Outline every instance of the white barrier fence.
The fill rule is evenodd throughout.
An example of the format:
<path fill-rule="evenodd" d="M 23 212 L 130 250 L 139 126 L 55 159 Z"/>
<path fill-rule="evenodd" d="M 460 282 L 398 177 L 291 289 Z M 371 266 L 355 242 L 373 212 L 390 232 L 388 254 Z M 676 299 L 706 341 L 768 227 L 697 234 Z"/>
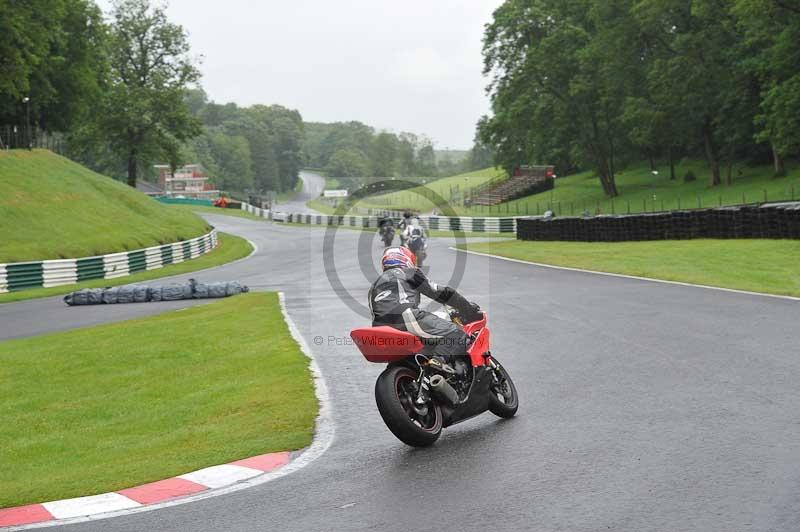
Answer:
<path fill-rule="evenodd" d="M 177 263 L 197 257 L 215 248 L 218 243 L 216 229 L 204 235 L 185 241 L 137 250 L 83 258 L 23 262 L 19 263 L 0 264 L 0 293 L 39 287 L 50 287 L 71 284 L 88 279 L 109 279 L 122 277 L 141 271 L 157 269 L 169 264 Z"/>
<path fill-rule="evenodd" d="M 242 210 L 259 217 L 280 222 L 322 225 L 347 226 L 365 228 L 376 228 L 381 217 L 375 216 L 335 215 L 273 212 L 267 209 L 262 209 L 242 202 Z M 435 216 L 418 216 L 422 223 L 430 230 L 456 231 L 486 233 L 516 233 L 516 217 L 457 217 Z"/>

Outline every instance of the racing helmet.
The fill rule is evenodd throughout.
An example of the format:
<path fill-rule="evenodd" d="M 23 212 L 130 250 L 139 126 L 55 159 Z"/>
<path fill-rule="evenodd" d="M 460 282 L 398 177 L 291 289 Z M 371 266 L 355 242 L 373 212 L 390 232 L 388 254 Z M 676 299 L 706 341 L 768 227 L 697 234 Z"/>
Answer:
<path fill-rule="evenodd" d="M 408 249 L 404 247 L 390 247 L 385 250 L 381 261 L 383 270 L 399 267 L 402 268 L 408 268 L 416 266 L 416 255 Z"/>

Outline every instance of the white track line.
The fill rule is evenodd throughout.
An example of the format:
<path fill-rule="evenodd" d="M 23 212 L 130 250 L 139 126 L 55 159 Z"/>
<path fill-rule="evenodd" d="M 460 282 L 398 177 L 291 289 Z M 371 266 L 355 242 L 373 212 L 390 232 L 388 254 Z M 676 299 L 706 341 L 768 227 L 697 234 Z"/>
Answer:
<path fill-rule="evenodd" d="M 279 469 L 221 488 L 203 492 L 175 500 L 87 516 L 59 519 L 15 527 L 4 528 L 3 531 L 21 530 L 79 523 L 127 515 L 180 505 L 231 493 L 266 483 L 304 468 L 322 455 L 332 444 L 334 437 L 334 427 L 328 390 L 327 386 L 311 350 L 289 314 L 286 306 L 284 292 L 278 292 L 280 307 L 286 323 L 293 338 L 310 361 L 309 367 L 314 378 L 315 392 L 319 405 L 319 412 L 316 420 L 315 435 L 311 445 L 299 456 Z"/>
<path fill-rule="evenodd" d="M 523 264 L 553 269 L 607 276 L 630 279 L 649 282 L 675 285 L 714 290 L 749 295 L 781 299 L 796 301 L 800 301 L 800 297 L 772 294 L 742 290 L 720 287 L 682 282 L 614 273 L 553 265 L 505 257 L 493 254 L 479 252 L 452 247 L 447 249 L 459 252 Z"/>

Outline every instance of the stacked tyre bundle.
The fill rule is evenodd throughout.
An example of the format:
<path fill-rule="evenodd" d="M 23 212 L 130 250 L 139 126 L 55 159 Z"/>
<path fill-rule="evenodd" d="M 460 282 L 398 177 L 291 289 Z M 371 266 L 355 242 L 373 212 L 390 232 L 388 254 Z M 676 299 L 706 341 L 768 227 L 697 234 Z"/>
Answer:
<path fill-rule="evenodd" d="M 160 286 L 134 285 L 92 289 L 84 289 L 67 294 L 64 298 L 65 303 L 70 306 L 104 304 L 115 304 L 170 301 L 192 299 L 223 298 L 249 291 L 249 288 L 236 281 L 208 283 L 198 283 L 193 278 L 186 283 L 176 283 Z"/>
<path fill-rule="evenodd" d="M 799 204 L 779 206 L 779 207 L 783 212 L 783 216 L 780 217 L 781 221 L 779 229 L 782 238 L 792 238 L 796 239 L 800 238 L 800 202 Z"/>
<path fill-rule="evenodd" d="M 631 241 L 706 238 L 728 239 L 733 238 L 800 238 L 800 202 L 759 206 L 735 206 L 701 210 L 646 213 L 631 215 L 604 215 L 588 218 L 567 217 L 563 218 L 523 218 L 518 220 L 517 237 L 522 240 L 557 241 Z"/>

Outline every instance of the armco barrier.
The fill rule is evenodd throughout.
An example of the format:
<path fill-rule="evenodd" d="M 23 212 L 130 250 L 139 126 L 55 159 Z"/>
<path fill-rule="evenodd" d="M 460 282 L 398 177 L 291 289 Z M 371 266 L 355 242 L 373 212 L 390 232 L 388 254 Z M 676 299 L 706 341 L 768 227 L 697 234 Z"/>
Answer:
<path fill-rule="evenodd" d="M 458 217 L 419 216 L 420 221 L 429 229 L 435 230 L 473 232 L 514 233 L 516 229 L 516 218 L 482 218 Z M 285 221 L 292 223 L 298 223 L 318 225 L 326 225 L 349 226 L 368 228 L 377 228 L 380 218 L 376 216 L 347 216 L 304 214 L 285 214 Z M 272 215 L 277 218 L 278 213 Z"/>
<path fill-rule="evenodd" d="M 682 211 L 625 215 L 609 215 L 586 218 L 569 217 L 548 219 L 541 217 L 523 218 L 518 220 L 517 238 L 521 240 L 550 241 L 630 241 L 705 238 L 725 239 L 744 238 L 800 239 L 800 201 L 787 203 L 728 207 Z"/>
<path fill-rule="evenodd" d="M 83 258 L 24 262 L 20 263 L 0 264 L 0 293 L 40 287 L 49 287 L 70 284 L 91 279 L 109 279 L 121 277 L 140 271 L 157 269 L 169 264 L 182 262 L 199 256 L 215 248 L 218 243 L 216 229 L 209 233 L 190 240 L 132 251 Z"/>
<path fill-rule="evenodd" d="M 255 216 L 261 217 L 272 220 L 271 211 L 266 209 L 259 208 L 244 202 L 241 202 L 241 210 L 249 213 Z"/>
<path fill-rule="evenodd" d="M 242 202 L 242 210 L 259 217 L 282 222 L 316 225 L 332 225 L 368 228 L 377 228 L 380 216 L 331 215 L 317 214 L 273 212 L 267 209 L 262 209 Z M 422 223 L 430 230 L 503 233 L 515 233 L 517 226 L 515 217 L 505 217 L 501 218 L 493 217 L 455 217 L 433 216 L 418 216 Z M 395 217 L 395 221 L 399 221 L 399 217 Z"/>

